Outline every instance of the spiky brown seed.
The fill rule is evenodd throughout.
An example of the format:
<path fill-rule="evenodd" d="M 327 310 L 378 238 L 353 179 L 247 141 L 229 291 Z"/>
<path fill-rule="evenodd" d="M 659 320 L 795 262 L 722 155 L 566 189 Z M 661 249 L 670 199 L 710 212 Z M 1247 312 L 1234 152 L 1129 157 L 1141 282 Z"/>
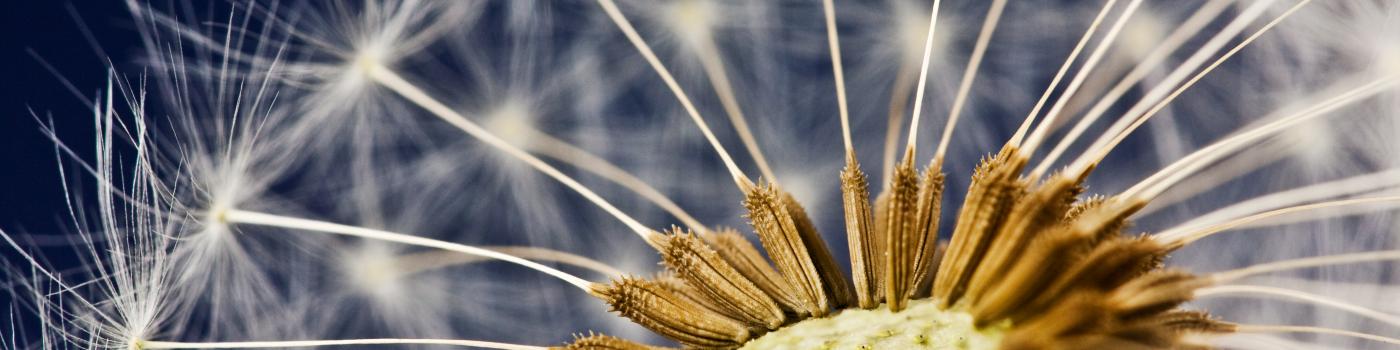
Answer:
<path fill-rule="evenodd" d="M 646 328 L 691 347 L 721 349 L 738 347 L 752 337 L 749 329 L 739 322 L 710 311 L 675 294 L 653 281 L 630 277 L 624 277 L 607 284 L 596 284 L 591 288 L 590 293 L 604 300 L 612 310 Z"/>
<path fill-rule="evenodd" d="M 1078 182 L 1074 179 L 1053 175 L 1049 180 L 1032 190 L 1023 198 L 1014 205 L 993 239 L 981 264 L 979 264 L 968 283 L 967 292 L 971 303 L 976 304 L 980 302 L 980 296 L 985 295 L 994 284 L 1004 282 L 1007 274 L 1015 265 L 1025 263 L 1034 265 L 1037 261 L 1025 257 L 1025 249 L 1041 235 L 1046 233 L 1061 225 L 1075 198 L 1080 192 Z"/>
<path fill-rule="evenodd" d="M 911 276 L 914 280 L 907 293 L 910 299 L 927 297 L 938 262 L 942 252 L 938 242 L 938 234 L 941 217 L 942 199 L 945 177 L 941 170 L 942 166 L 942 159 L 937 159 L 924 170 L 918 196 L 918 210 L 916 215 L 917 241 L 914 245 L 915 249 Z"/>
<path fill-rule="evenodd" d="M 554 349 L 569 350 L 664 350 L 673 348 L 651 346 L 633 342 L 623 339 L 601 334 L 595 334 L 591 332 L 587 335 L 575 335 L 575 340 L 563 347 Z"/>
<path fill-rule="evenodd" d="M 882 282 L 882 272 L 876 268 L 880 265 L 873 261 L 883 258 L 883 252 L 877 245 L 875 236 L 879 233 L 875 230 L 869 196 L 867 176 L 860 169 L 854 153 L 848 153 L 846 166 L 841 173 L 841 183 L 845 224 L 852 268 L 852 277 L 857 300 L 857 306 L 864 309 L 873 309 L 880 304 L 879 289 L 878 285 Z"/>
<path fill-rule="evenodd" d="M 742 321 L 759 329 L 775 329 L 783 324 L 786 320 L 783 312 L 775 301 L 734 268 L 699 237 L 674 227 L 669 234 L 652 233 L 648 238 L 660 251 L 664 264 L 689 285 L 716 303 L 727 317 Z"/>
<path fill-rule="evenodd" d="M 886 244 L 884 258 L 884 290 L 886 303 L 893 312 L 901 310 L 906 306 L 913 279 L 911 275 L 917 231 L 918 178 L 912 163 L 912 148 L 896 167 L 888 190 L 890 194 L 886 209 L 884 240 Z"/>
<path fill-rule="evenodd" d="M 822 278 L 789 209 L 776 185 L 770 183 L 763 186 L 751 186 L 745 189 L 746 195 L 744 203 L 748 211 L 748 217 L 762 244 L 780 273 L 788 283 L 796 289 L 796 294 L 813 316 L 826 316 L 833 305 L 828 295 Z"/>
<path fill-rule="evenodd" d="M 789 193 L 780 189 L 783 202 L 792 216 L 804 245 L 815 265 L 818 273 L 823 283 L 824 290 L 831 302 L 833 307 L 843 308 L 855 304 L 855 298 L 853 288 L 850 281 L 836 261 L 823 237 L 800 203 Z"/>
<path fill-rule="evenodd" d="M 785 311 L 800 317 L 810 315 L 811 311 L 803 307 L 801 301 L 794 295 L 790 286 L 774 268 L 750 242 L 734 229 L 724 228 L 715 230 L 700 233 L 700 237 L 706 241 L 714 250 L 732 266 L 765 293 L 774 299 Z"/>
<path fill-rule="evenodd" d="M 951 306 L 962 297 L 972 273 L 984 255 L 1002 222 L 1017 199 L 1021 197 L 1024 184 L 1016 179 L 1025 162 L 1025 158 L 1018 155 L 1015 146 L 1006 146 L 996 156 L 983 160 L 974 173 L 963 206 L 960 211 L 951 241 L 936 275 L 933 287 L 933 296 L 941 300 L 945 307 Z"/>

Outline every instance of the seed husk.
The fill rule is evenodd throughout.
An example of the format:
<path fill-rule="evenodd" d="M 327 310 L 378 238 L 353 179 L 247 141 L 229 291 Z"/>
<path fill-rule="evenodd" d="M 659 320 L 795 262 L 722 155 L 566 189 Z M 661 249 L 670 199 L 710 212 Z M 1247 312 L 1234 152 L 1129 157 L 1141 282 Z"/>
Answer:
<path fill-rule="evenodd" d="M 820 317 L 828 314 L 833 305 L 824 285 L 823 279 L 796 223 L 780 191 L 775 184 L 770 183 L 763 186 L 750 186 L 745 189 L 746 197 L 744 203 L 748 211 L 748 217 L 764 248 L 782 276 L 795 289 L 795 293 L 812 315 Z"/>
<path fill-rule="evenodd" d="M 796 316 L 803 317 L 811 314 L 811 310 L 805 308 L 800 300 L 792 293 L 792 289 L 783 278 L 750 242 L 734 229 L 724 228 L 715 230 L 700 233 L 700 237 L 706 241 L 715 251 L 740 273 L 754 283 L 757 287 L 776 301 L 783 310 Z"/>
<path fill-rule="evenodd" d="M 879 264 L 874 261 L 882 258 L 883 252 L 878 245 L 870 203 L 867 176 L 860 168 L 853 153 L 848 153 L 846 166 L 841 173 L 841 183 L 845 224 L 852 267 L 852 276 L 858 307 L 865 309 L 872 309 L 880 305 L 879 286 L 882 282 L 882 272 L 878 268 Z"/>
<path fill-rule="evenodd" d="M 631 277 L 624 277 L 605 284 L 595 284 L 589 292 L 610 305 L 612 310 L 640 325 L 666 337 L 682 343 L 690 347 L 708 349 L 724 349 L 737 347 L 751 338 L 751 331 L 742 323 L 706 309 L 691 302 L 653 281 Z"/>
<path fill-rule="evenodd" d="M 753 327 L 761 329 L 775 329 L 783 324 L 786 320 L 783 312 L 776 302 L 732 266 L 695 234 L 673 227 L 669 234 L 654 233 L 648 237 L 652 244 L 658 247 L 664 264 L 688 285 L 695 289 L 717 304 L 726 316 L 746 323 Z"/>

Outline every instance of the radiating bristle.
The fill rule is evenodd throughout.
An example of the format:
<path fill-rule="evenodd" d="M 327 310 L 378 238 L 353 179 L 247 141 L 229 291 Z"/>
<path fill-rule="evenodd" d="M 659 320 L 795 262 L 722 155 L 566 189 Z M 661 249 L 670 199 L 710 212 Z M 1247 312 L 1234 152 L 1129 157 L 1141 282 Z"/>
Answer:
<path fill-rule="evenodd" d="M 691 347 L 700 348 L 734 348 L 751 338 L 751 333 L 742 323 L 712 312 L 677 295 L 653 281 L 630 277 L 625 277 L 606 284 L 596 284 L 590 292 L 610 305 L 612 310 L 646 328 Z"/>
<path fill-rule="evenodd" d="M 684 232 L 678 228 L 673 228 L 670 234 L 653 233 L 649 238 L 659 249 L 665 265 L 690 286 L 706 296 L 717 304 L 727 317 L 742 321 L 758 329 L 775 329 L 783 324 L 786 320 L 783 312 L 775 301 L 734 268 L 699 237 L 689 232 Z"/>
<path fill-rule="evenodd" d="M 875 236 L 879 234 L 875 229 L 871 210 L 867 176 L 860 168 L 853 153 L 848 153 L 846 166 L 841 173 L 841 185 L 846 229 L 852 269 L 852 276 L 858 307 L 865 309 L 873 309 L 880 304 L 878 285 L 882 283 L 882 271 L 878 270 L 875 261 L 882 257 L 883 251 L 878 249 Z"/>
<path fill-rule="evenodd" d="M 633 342 L 623 339 L 601 334 L 596 334 L 591 332 L 587 335 L 575 335 L 575 340 L 563 347 L 556 349 L 569 350 L 655 350 L 672 349 L 665 347 L 657 347 Z"/>
<path fill-rule="evenodd" d="M 793 294 L 792 289 L 788 283 L 750 242 L 734 229 L 723 228 L 716 230 L 703 232 L 699 235 L 723 258 L 733 267 L 752 282 L 765 293 L 771 297 L 786 311 L 800 317 L 810 315 L 810 311 L 804 307 L 800 300 Z"/>
<path fill-rule="evenodd" d="M 797 296 L 802 300 L 811 314 L 815 316 L 825 316 L 833 306 L 817 266 L 789 209 L 776 185 L 767 185 L 747 188 L 744 204 L 748 210 L 748 216 L 763 246 L 781 274 L 796 291 Z"/>
<path fill-rule="evenodd" d="M 1022 183 L 1015 178 L 1025 163 L 1025 158 L 1018 155 L 1015 146 L 1007 146 L 994 157 L 986 159 L 980 164 L 974 174 L 956 223 L 952 239 L 936 274 L 933 289 L 933 296 L 941 301 L 945 307 L 950 306 L 961 299 L 969 279 L 984 255 L 1002 221 L 1011 207 L 1023 192 Z"/>

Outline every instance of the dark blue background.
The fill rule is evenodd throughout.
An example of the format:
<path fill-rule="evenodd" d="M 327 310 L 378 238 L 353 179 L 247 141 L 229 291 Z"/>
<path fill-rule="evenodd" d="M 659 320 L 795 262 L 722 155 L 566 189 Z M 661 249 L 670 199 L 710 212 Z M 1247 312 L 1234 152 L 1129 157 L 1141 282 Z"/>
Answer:
<path fill-rule="evenodd" d="M 3 60 L 3 91 L 0 95 L 0 185 L 0 228 L 12 233 L 22 232 L 40 234 L 65 232 L 69 228 L 63 193 L 53 144 L 40 130 L 42 124 L 34 118 L 53 119 L 61 139 L 80 154 L 90 154 L 92 146 L 91 112 L 86 103 L 104 87 L 108 56 L 118 68 L 130 65 L 129 59 L 141 43 L 124 1 L 14 1 L 7 3 L 3 16 Z M 84 34 L 84 26 L 100 46 L 102 53 L 96 51 Z M 45 68 L 46 63 L 61 77 Z M 65 87 L 65 79 L 73 88 Z"/>

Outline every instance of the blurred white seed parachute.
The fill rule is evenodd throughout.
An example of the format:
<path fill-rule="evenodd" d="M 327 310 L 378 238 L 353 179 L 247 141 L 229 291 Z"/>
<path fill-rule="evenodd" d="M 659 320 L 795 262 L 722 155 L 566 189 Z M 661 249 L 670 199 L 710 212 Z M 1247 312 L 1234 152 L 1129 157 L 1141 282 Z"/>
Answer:
<path fill-rule="evenodd" d="M 952 189 L 964 188 L 973 165 L 1009 138 L 1029 152 L 1032 180 L 1061 168 L 1092 173 L 1090 191 L 1153 201 L 1134 218 L 1140 231 L 1167 245 L 1184 245 L 1167 264 L 1213 278 L 1192 305 L 1242 326 L 1238 335 L 1198 340 L 1231 348 L 1384 348 L 1400 337 L 1400 254 L 1400 51 L 1400 3 L 1382 0 L 1340 2 L 1279 0 L 1158 2 L 838 1 L 828 8 L 805 2 L 701 1 L 538 2 L 534 1 L 234 2 L 212 19 L 129 0 L 145 49 L 139 81 L 114 71 L 91 121 L 63 117 L 43 127 L 95 124 L 99 142 L 96 155 L 86 156 L 54 137 L 60 157 L 77 167 L 57 170 L 69 186 L 77 262 L 52 261 L 22 233 L 6 230 L 6 285 L 21 316 L 8 340 L 20 347 L 105 349 L 430 344 L 525 350 L 562 344 L 575 332 L 595 330 L 654 345 L 664 340 L 608 312 L 588 291 L 611 277 L 660 274 L 652 239 L 672 223 L 701 233 L 719 227 L 745 227 L 734 185 L 777 180 L 805 206 L 833 244 L 843 243 L 838 175 L 848 150 L 889 179 L 903 135 L 920 157 L 939 159 Z"/>

